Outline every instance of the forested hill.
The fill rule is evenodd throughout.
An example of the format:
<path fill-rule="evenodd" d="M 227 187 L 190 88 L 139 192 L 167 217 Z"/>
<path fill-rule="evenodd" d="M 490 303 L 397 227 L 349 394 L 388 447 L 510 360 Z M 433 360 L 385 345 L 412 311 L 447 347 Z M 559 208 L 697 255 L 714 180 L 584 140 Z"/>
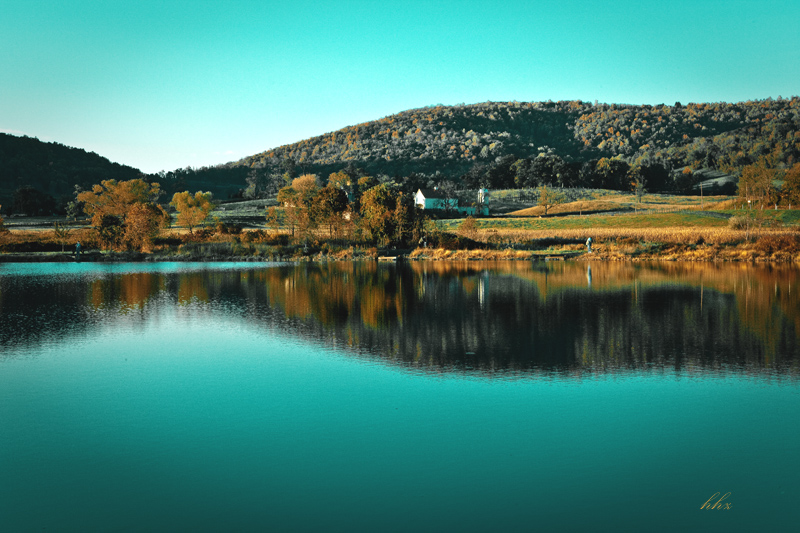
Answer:
<path fill-rule="evenodd" d="M 41 196 L 33 200 L 53 202 L 57 201 L 74 200 L 74 186 L 78 185 L 87 189 L 105 179 L 129 180 L 141 177 L 141 172 L 135 168 L 115 163 L 95 153 L 54 143 L 47 143 L 31 137 L 21 137 L 0 133 L 0 203 L 6 211 L 12 207 L 15 192 L 27 189 L 35 190 Z"/>
<path fill-rule="evenodd" d="M 504 174 L 496 165 L 509 165 L 521 159 L 533 160 L 543 155 L 572 166 L 575 179 L 579 179 L 579 166 L 606 158 L 624 162 L 630 167 L 659 167 L 668 171 L 689 166 L 694 169 L 709 168 L 735 173 L 745 166 L 763 160 L 769 166 L 781 168 L 800 160 L 800 97 L 733 103 L 646 105 L 593 104 L 580 101 L 542 102 L 490 102 L 472 105 L 434 106 L 407 111 L 375 121 L 357 125 L 251 156 L 229 165 L 254 169 L 266 182 L 288 169 L 294 172 L 317 173 L 323 177 L 348 165 L 371 175 L 383 175 L 397 179 L 414 174 L 458 180 L 477 175 Z M 506 176 L 519 173 L 520 164 L 516 170 L 505 172 Z"/>
<path fill-rule="evenodd" d="M 267 151 L 238 161 L 202 168 L 183 168 L 144 177 L 138 169 L 114 163 L 96 154 L 31 138 L 0 134 L 0 201 L 4 211 L 43 212 L 74 198 L 74 185 L 88 188 L 104 179 L 128 180 L 139 177 L 160 182 L 167 196 L 177 190 L 210 191 L 220 200 L 240 196 L 253 197 L 273 194 L 291 178 L 311 172 L 326 180 L 331 173 L 343 170 L 355 177 L 370 175 L 383 180 L 393 180 L 407 190 L 451 180 L 454 186 L 504 188 L 549 185 L 628 189 L 635 180 L 651 191 L 690 191 L 701 174 L 685 170 L 714 169 L 737 176 L 744 166 L 756 164 L 779 170 L 800 162 L 800 97 L 733 103 L 646 105 L 595 104 L 579 101 L 486 103 L 450 106 L 437 105 L 408 111 Z"/>

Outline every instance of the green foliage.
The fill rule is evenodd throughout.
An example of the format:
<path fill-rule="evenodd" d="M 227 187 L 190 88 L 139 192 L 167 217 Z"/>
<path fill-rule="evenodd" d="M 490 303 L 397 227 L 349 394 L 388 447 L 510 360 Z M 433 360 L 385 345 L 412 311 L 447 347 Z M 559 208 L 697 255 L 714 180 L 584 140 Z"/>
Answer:
<path fill-rule="evenodd" d="M 147 181 L 158 181 L 164 191 L 204 190 L 220 198 L 235 196 L 261 197 L 273 194 L 296 179 L 298 169 L 323 176 L 354 197 L 378 183 L 366 183 L 357 190 L 359 178 L 367 174 L 382 182 L 394 179 L 408 193 L 449 179 L 474 189 L 481 187 L 589 186 L 631 190 L 626 167 L 640 167 L 650 191 L 687 190 L 690 185 L 678 169 L 714 169 L 738 175 L 744 167 L 763 161 L 768 169 L 788 169 L 800 160 L 800 97 L 730 103 L 642 106 L 591 103 L 580 101 L 540 102 L 488 102 L 470 105 L 437 106 L 411 110 L 270 150 L 232 163 L 211 167 L 179 169 L 150 176 Z M 8 203 L 14 190 L 27 185 L 55 196 L 60 204 L 76 182 L 86 187 L 103 179 L 129 180 L 139 176 L 137 170 L 112 164 L 96 155 L 39 140 L 0 135 L 0 202 Z"/>
<path fill-rule="evenodd" d="M 800 98 L 704 104 L 644 106 L 595 104 L 578 101 L 546 102 L 488 102 L 474 105 L 444 106 L 411 110 L 379 120 L 354 126 L 246 158 L 234 165 L 277 165 L 288 156 L 313 171 L 335 172 L 353 163 L 363 166 L 368 173 L 407 176 L 417 174 L 450 179 L 462 177 L 468 186 L 474 188 L 492 183 L 492 187 L 549 185 L 568 186 L 577 178 L 582 163 L 615 158 L 632 166 L 670 170 L 690 165 L 693 169 L 713 168 L 732 173 L 766 155 L 770 167 L 789 165 L 800 158 Z M 582 183 L 586 186 L 612 186 L 621 190 L 628 190 L 625 174 L 602 168 L 598 183 L 586 180 L 593 171 L 592 167 Z M 657 181 L 647 175 L 649 186 L 657 190 L 669 185 L 662 170 Z M 515 163 L 527 159 L 527 167 Z M 540 154 L 548 159 L 537 161 Z"/>
<path fill-rule="evenodd" d="M 57 211 L 56 200 L 50 195 L 42 192 L 30 186 L 25 186 L 15 190 L 12 212 L 31 216 L 42 215 L 52 215 Z"/>
<path fill-rule="evenodd" d="M 103 157 L 81 149 L 68 147 L 57 143 L 46 143 L 34 138 L 25 136 L 21 137 L 0 133 L 0 202 L 13 205 L 12 193 L 21 188 L 31 188 L 53 200 L 55 207 L 63 207 L 72 196 L 74 184 L 86 188 L 105 179 L 125 180 L 138 178 L 141 172 L 134 168 L 114 163 Z M 49 205 L 44 211 L 52 210 Z"/>

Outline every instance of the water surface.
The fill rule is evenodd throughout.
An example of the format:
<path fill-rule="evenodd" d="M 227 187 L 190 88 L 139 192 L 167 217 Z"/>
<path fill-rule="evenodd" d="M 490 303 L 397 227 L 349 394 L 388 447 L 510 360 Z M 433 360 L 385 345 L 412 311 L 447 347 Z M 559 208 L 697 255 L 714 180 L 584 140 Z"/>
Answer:
<path fill-rule="evenodd" d="M 800 317 L 796 269 L 743 266 L 421 263 L 409 265 L 323 264 L 1 265 L 0 270 L 0 518 L 10 531 L 209 531 L 532 530 L 725 531 L 784 530 L 795 527 L 800 494 L 798 348 Z M 730 493 L 731 510 L 699 509 L 715 492 Z"/>

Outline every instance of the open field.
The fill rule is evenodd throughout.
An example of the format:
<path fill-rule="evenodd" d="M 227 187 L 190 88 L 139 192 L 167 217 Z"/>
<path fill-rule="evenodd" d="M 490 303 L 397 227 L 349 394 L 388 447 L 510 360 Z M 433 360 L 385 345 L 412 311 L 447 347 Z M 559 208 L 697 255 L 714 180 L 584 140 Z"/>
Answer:
<path fill-rule="evenodd" d="M 465 219 L 433 220 L 425 223 L 432 247 L 413 250 L 379 250 L 364 242 L 343 238 L 333 239 L 323 227 L 302 243 L 293 242 L 288 228 L 266 228 L 265 208 L 278 204 L 273 198 L 220 204 L 211 214 L 202 231 L 191 234 L 184 228 L 174 226 L 162 231 L 152 247 L 152 252 L 164 260 L 186 258 L 207 259 L 239 257 L 256 258 L 267 257 L 333 259 L 373 258 L 381 255 L 406 255 L 412 258 L 445 259 L 533 259 L 544 256 L 561 256 L 571 258 L 620 260 L 660 259 L 677 260 L 800 261 L 800 210 L 743 211 L 731 197 L 703 198 L 692 196 L 645 195 L 640 205 L 648 210 L 630 209 L 635 200 L 632 195 L 605 191 L 585 191 L 589 198 L 556 207 L 562 211 L 539 217 L 530 206 L 513 214 L 475 219 L 476 230 L 463 234 L 460 229 Z M 7 217 L 5 226 L 11 231 L 0 235 L 0 253 L 69 253 L 80 240 L 86 251 L 99 248 L 96 233 L 86 221 L 69 223 L 66 235 L 54 233 L 53 222 L 65 222 L 60 217 Z M 593 254 L 587 256 L 584 242 L 591 236 L 595 244 Z M 278 220 L 283 220 L 281 207 Z"/>

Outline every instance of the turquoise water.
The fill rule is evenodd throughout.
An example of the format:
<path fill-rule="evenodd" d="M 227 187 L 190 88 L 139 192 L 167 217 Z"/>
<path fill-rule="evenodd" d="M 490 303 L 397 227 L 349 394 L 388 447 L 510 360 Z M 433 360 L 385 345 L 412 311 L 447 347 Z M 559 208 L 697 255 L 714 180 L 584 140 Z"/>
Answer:
<path fill-rule="evenodd" d="M 380 303 L 399 311 L 376 326 L 362 294 L 363 331 L 336 321 L 349 310 L 342 308 L 330 326 L 313 300 L 300 293 L 295 301 L 280 300 L 310 274 L 307 266 L 198 265 L 48 266 L 3 266 L 0 270 L 3 340 L 0 358 L 0 522 L 4 531 L 643 531 L 715 531 L 794 530 L 800 489 L 800 392 L 794 355 L 777 365 L 747 356 L 744 364 L 685 354 L 689 364 L 630 364 L 559 362 L 556 369 L 536 357 L 528 365 L 472 360 L 469 365 L 409 356 L 399 347 L 390 354 L 395 332 L 427 312 L 424 298 L 404 306 L 387 297 L 389 287 L 410 284 L 418 295 L 421 277 L 412 272 L 400 282 L 394 270 L 324 271 L 330 277 L 386 279 Z M 563 303 L 578 289 L 603 298 L 596 266 L 591 287 L 571 288 L 528 305 L 545 305 L 551 297 Z M 731 510 L 699 509 L 715 492 L 730 493 Z M 428 292 L 456 285 L 445 274 L 423 273 Z M 476 275 L 500 288 L 510 273 L 483 269 Z M 454 337 L 466 342 L 479 335 L 465 326 Z M 461 281 L 481 309 L 480 294 L 471 293 L 469 273 Z M 498 346 L 522 341 L 486 334 Z M 569 279 L 570 271 L 552 271 L 547 276 Z M 484 292 L 483 307 L 501 292 Z M 704 308 L 716 300 L 704 287 Z M 797 340 L 780 330 L 781 344 Z M 443 318 L 447 337 L 455 326 Z M 673 308 L 667 293 L 661 307 Z M 418 352 L 429 350 L 418 338 Z M 732 305 L 720 294 L 719 305 Z M 618 291 L 611 282 L 609 299 Z"/>

